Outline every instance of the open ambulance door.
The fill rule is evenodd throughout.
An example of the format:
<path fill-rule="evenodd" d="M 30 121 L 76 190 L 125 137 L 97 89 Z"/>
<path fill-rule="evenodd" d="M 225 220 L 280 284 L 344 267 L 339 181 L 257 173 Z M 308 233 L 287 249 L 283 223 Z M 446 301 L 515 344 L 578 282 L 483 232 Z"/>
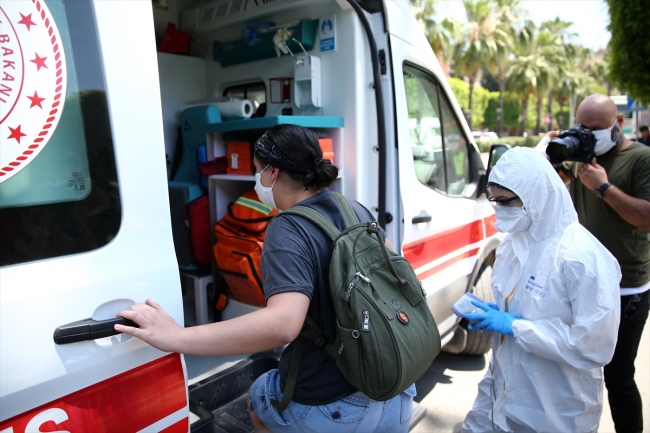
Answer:
<path fill-rule="evenodd" d="M 156 53 L 150 2 L 24 0 L 3 2 L 0 11 L 0 34 L 4 79 L 1 89 L 0 160 L 0 432 L 21 433 L 39 431 L 135 432 L 144 431 L 187 432 L 189 427 L 186 376 L 182 355 L 161 352 L 137 339 L 112 331 L 116 312 L 150 298 L 156 300 L 182 326 L 183 320 L 180 281 L 171 232 Z"/>
<path fill-rule="evenodd" d="M 477 153 L 467 138 L 467 129 L 444 75 L 429 45 L 421 31 L 404 17 L 410 13 L 407 2 L 393 2 L 386 2 L 394 86 L 397 133 L 399 182 L 403 212 L 403 228 L 402 251 L 414 268 L 427 293 L 427 298 L 442 335 L 453 329 L 457 320 L 450 307 L 466 290 L 470 276 L 476 263 L 480 243 L 484 238 L 484 228 L 480 209 L 474 197 L 478 180 L 478 169 L 471 153 Z"/>

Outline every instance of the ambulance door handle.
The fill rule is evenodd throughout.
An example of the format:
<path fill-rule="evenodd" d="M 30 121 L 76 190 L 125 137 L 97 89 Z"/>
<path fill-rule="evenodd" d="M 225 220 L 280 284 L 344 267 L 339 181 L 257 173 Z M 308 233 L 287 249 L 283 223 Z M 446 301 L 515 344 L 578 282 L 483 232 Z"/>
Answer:
<path fill-rule="evenodd" d="M 60 326 L 54 331 L 53 339 L 56 344 L 65 344 L 102 338 L 115 335 L 120 333 L 114 330 L 114 324 L 120 324 L 135 327 L 140 327 L 137 324 L 127 319 L 119 317 L 106 320 L 99 320 L 87 319 Z"/>
<path fill-rule="evenodd" d="M 433 218 L 429 215 L 422 215 L 424 216 L 419 216 L 413 217 L 412 222 L 413 224 L 426 223 L 430 222 L 432 219 Z"/>

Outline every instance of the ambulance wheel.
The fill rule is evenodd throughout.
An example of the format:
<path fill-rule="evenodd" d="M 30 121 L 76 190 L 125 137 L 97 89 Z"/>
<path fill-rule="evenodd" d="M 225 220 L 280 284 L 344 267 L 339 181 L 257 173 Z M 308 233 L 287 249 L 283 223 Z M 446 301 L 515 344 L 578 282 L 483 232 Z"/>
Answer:
<path fill-rule="evenodd" d="M 488 352 L 491 347 L 491 341 L 493 333 L 488 333 L 481 330 L 468 330 L 469 323 L 466 319 L 462 319 L 460 325 L 467 330 L 467 338 L 465 347 L 461 354 L 468 355 L 482 355 Z M 492 271 L 492 267 L 487 263 L 483 263 L 476 280 L 473 290 L 474 294 L 486 302 L 494 302 L 494 297 L 490 283 L 490 279 Z"/>

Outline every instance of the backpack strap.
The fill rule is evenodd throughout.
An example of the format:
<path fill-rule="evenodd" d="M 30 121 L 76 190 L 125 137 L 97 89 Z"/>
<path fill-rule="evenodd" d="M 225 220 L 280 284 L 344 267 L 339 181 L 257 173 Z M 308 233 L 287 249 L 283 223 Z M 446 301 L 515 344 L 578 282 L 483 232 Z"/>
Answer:
<path fill-rule="evenodd" d="M 341 194 L 336 192 L 331 192 L 335 199 L 339 208 L 343 215 L 346 223 L 346 229 L 360 222 L 354 210 L 347 199 Z"/>
<path fill-rule="evenodd" d="M 288 406 L 292 398 L 296 386 L 303 348 L 304 343 L 307 338 L 314 340 L 314 345 L 326 351 L 332 358 L 336 359 L 336 345 L 332 345 L 327 343 L 318 327 L 312 318 L 307 314 L 305 322 L 308 328 L 301 332 L 295 341 L 291 360 L 282 400 L 278 401 L 273 399 L 269 402 L 279 411 L 284 411 Z"/>
<path fill-rule="evenodd" d="M 340 232 L 331 222 L 317 211 L 309 207 L 300 205 L 301 206 L 296 206 L 278 213 L 277 217 L 284 215 L 297 215 L 305 218 L 318 226 L 322 230 L 333 240 L 337 238 Z"/>
<path fill-rule="evenodd" d="M 322 333 L 313 319 L 308 314 L 305 319 L 306 329 L 302 331 L 295 341 L 284 392 L 281 401 L 274 400 L 270 400 L 271 404 L 279 411 L 283 411 L 288 407 L 293 395 L 297 381 L 304 343 L 308 338 L 314 341 L 314 345 L 326 351 L 332 358 L 336 359 L 336 341 L 334 345 L 330 344 L 323 338 Z M 304 206 L 295 206 L 280 213 L 276 216 L 287 215 L 295 215 L 302 216 L 316 225 L 322 230 L 334 241 L 341 235 L 341 231 L 336 228 L 328 219 L 314 209 Z M 351 205 L 343 195 L 336 193 L 332 193 L 344 218 L 348 228 L 356 225 L 364 226 L 368 223 L 359 223 L 359 220 Z"/>

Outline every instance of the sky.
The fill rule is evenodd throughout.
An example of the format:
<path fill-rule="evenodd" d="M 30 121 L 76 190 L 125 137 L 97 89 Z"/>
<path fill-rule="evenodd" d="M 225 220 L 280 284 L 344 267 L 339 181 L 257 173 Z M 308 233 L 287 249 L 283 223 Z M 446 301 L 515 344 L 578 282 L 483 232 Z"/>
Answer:
<path fill-rule="evenodd" d="M 604 0 L 521 0 L 521 7 L 528 11 L 528 18 L 538 24 L 545 21 L 554 19 L 559 16 L 562 20 L 575 23 L 569 30 L 577 34 L 574 42 L 595 51 L 601 48 L 605 48 L 610 38 L 610 33 L 606 27 L 609 22 L 608 6 Z M 435 7 L 436 12 L 435 17 L 441 19 L 448 17 L 452 17 L 461 22 L 467 22 L 464 8 L 461 0 L 439 0 Z"/>

